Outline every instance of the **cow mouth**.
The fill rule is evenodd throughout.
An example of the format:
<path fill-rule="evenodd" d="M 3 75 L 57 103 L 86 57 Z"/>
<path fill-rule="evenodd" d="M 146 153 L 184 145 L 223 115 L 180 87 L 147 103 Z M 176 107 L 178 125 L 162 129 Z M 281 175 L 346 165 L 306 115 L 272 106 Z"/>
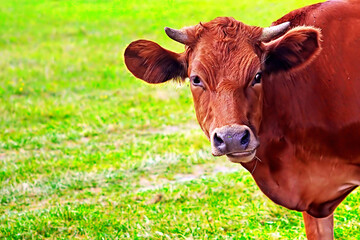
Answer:
<path fill-rule="evenodd" d="M 231 162 L 240 163 L 244 163 L 252 161 L 255 157 L 256 151 L 256 147 L 255 149 L 247 151 L 239 152 L 234 152 L 226 154 L 226 155 Z"/>

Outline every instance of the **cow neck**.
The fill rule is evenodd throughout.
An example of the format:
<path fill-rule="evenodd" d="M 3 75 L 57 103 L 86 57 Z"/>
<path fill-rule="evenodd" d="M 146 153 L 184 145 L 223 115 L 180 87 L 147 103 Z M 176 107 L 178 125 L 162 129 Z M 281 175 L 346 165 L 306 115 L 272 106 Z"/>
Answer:
<path fill-rule="evenodd" d="M 302 71 L 296 74 L 280 74 L 272 76 L 263 82 L 264 101 L 262 113 L 263 117 L 259 131 L 260 146 L 256 155 L 260 160 L 256 159 L 249 163 L 242 164 L 253 176 L 257 184 L 264 193 L 276 203 L 291 209 L 310 212 L 314 215 L 324 217 L 331 213 L 346 195 L 352 191 L 360 181 L 359 158 L 353 157 L 358 153 L 358 148 L 348 148 L 335 151 L 330 149 L 332 145 L 325 141 L 334 140 L 340 136 L 332 135 L 324 131 L 339 123 L 328 120 L 326 102 L 321 102 L 321 96 L 315 93 L 320 89 L 325 89 L 324 84 L 314 71 Z M 319 195 L 319 191 L 327 188 L 333 190 Z M 330 171 L 336 178 L 327 178 Z M 329 202 L 324 205 L 316 205 L 317 202 Z M 347 162 L 343 159 L 355 160 Z M 322 94 L 330 94 L 330 88 L 328 92 Z M 353 129 L 357 134 L 357 129 Z"/>

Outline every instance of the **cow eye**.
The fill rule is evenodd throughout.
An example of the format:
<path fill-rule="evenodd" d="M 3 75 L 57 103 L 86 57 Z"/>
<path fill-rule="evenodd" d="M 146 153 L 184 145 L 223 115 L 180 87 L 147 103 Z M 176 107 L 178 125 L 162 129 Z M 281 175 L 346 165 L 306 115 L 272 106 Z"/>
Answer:
<path fill-rule="evenodd" d="M 191 85 L 203 87 L 203 84 L 199 76 L 195 75 L 196 76 L 191 76 L 190 78 L 190 82 L 193 84 Z"/>
<path fill-rule="evenodd" d="M 254 86 L 256 84 L 261 83 L 261 72 L 258 72 L 255 76 L 251 84 L 251 86 Z"/>

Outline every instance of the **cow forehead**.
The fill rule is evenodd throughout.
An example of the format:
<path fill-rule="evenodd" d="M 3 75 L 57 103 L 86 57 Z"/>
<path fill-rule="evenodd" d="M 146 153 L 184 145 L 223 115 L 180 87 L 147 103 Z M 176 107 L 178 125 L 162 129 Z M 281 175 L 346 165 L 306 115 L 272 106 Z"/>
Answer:
<path fill-rule="evenodd" d="M 238 83 L 241 86 L 247 83 L 249 78 L 252 78 L 260 69 L 260 59 L 255 53 L 253 47 L 246 41 L 235 39 L 231 41 L 230 40 L 225 43 L 222 41 L 215 40 L 209 41 L 204 41 L 207 39 L 200 39 L 192 54 L 192 56 L 189 60 L 189 75 L 198 75 L 205 81 L 213 87 L 217 87 L 221 81 L 230 81 Z"/>
<path fill-rule="evenodd" d="M 259 27 L 249 26 L 245 24 L 230 17 L 219 17 L 206 23 L 201 23 L 195 26 L 196 31 L 195 32 L 195 39 L 198 38 L 207 36 L 212 39 L 224 41 L 224 42 L 238 38 L 258 39 L 262 32 L 262 29 Z"/>
<path fill-rule="evenodd" d="M 189 48 L 189 75 L 199 75 L 213 87 L 217 86 L 222 80 L 232 81 L 242 85 L 247 82 L 249 76 L 256 74 L 260 67 L 260 61 L 255 52 L 254 47 L 262 31 L 260 28 L 246 25 L 230 17 L 219 17 L 207 23 L 201 23 L 195 26 L 196 32 L 195 38 L 196 40 L 195 44 Z"/>

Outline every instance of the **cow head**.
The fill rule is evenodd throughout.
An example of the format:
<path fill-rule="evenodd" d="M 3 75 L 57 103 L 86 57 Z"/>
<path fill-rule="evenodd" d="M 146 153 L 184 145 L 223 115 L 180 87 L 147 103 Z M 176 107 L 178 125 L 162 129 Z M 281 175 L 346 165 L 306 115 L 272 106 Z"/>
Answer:
<path fill-rule="evenodd" d="M 186 45 L 185 52 L 178 54 L 165 49 L 153 42 L 145 40 L 140 40 L 132 42 L 125 51 L 125 62 L 129 70 L 137 77 L 149 83 L 161 83 L 171 79 L 182 79 L 189 78 L 198 122 L 211 143 L 212 153 L 216 156 L 227 155 L 232 162 L 250 162 L 255 156 L 256 150 L 259 145 L 258 135 L 262 119 L 263 91 L 262 83 L 272 74 L 276 74 L 281 71 L 289 71 L 306 65 L 320 52 L 320 31 L 312 27 L 298 27 L 288 30 L 290 24 L 286 22 L 279 25 L 267 28 L 248 26 L 232 18 L 221 17 L 208 22 L 177 30 L 165 28 L 167 35 L 174 40 Z"/>

